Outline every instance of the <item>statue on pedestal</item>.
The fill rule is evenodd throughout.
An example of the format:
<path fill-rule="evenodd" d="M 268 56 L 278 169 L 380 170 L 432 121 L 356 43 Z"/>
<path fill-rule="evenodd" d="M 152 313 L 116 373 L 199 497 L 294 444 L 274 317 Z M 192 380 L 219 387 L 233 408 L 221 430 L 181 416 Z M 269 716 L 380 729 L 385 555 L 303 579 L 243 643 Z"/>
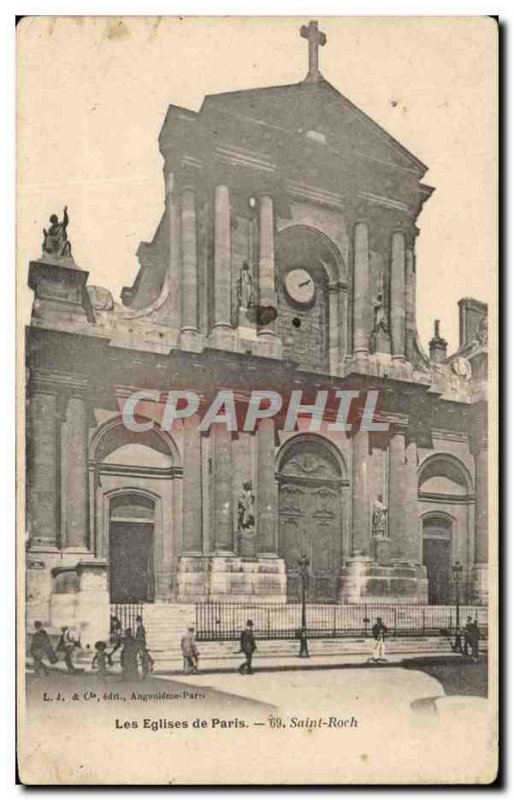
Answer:
<path fill-rule="evenodd" d="M 238 530 L 246 530 L 253 529 L 255 524 L 255 496 L 253 492 L 252 482 L 245 482 L 243 485 L 243 489 L 238 500 Z"/>
<path fill-rule="evenodd" d="M 374 502 L 372 514 L 372 538 L 377 539 L 385 539 L 389 538 L 389 535 L 387 522 L 388 508 L 384 505 L 382 494 L 378 494 L 377 500 Z"/>
<path fill-rule="evenodd" d="M 377 297 L 374 307 L 374 321 L 373 334 L 388 334 L 389 330 L 383 300 L 383 296 L 380 292 Z"/>
<path fill-rule="evenodd" d="M 252 275 L 248 263 L 244 260 L 237 283 L 237 290 L 238 306 L 247 309 L 253 306 L 255 302 L 254 293 L 254 284 Z"/>
<path fill-rule="evenodd" d="M 244 482 L 241 494 L 239 495 L 237 509 L 237 528 L 238 550 L 240 556 L 253 558 L 256 554 L 255 525 L 255 497 L 251 482 Z"/>
<path fill-rule="evenodd" d="M 68 240 L 66 231 L 69 221 L 67 210 L 67 205 L 64 208 L 62 222 L 59 222 L 57 215 L 53 213 L 50 217 L 50 226 L 48 230 L 43 229 L 44 238 L 42 248 L 43 254 L 47 254 L 55 258 L 72 258 L 71 251 L 71 244 Z"/>

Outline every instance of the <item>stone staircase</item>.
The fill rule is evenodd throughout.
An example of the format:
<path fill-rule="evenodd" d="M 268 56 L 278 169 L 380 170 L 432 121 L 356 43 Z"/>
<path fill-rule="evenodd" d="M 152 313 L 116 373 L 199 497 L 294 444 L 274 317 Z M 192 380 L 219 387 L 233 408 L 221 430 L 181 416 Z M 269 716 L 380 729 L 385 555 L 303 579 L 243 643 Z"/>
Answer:
<path fill-rule="evenodd" d="M 147 634 L 147 642 L 157 670 L 161 668 L 181 668 L 182 658 L 180 650 L 180 640 L 189 625 L 195 625 L 195 606 L 183 604 L 156 604 L 144 605 L 144 622 Z M 354 637 L 350 638 L 309 639 L 309 649 L 311 656 L 363 656 L 370 655 L 373 645 L 371 638 Z M 451 643 L 447 637 L 391 637 L 387 643 L 388 653 L 400 655 L 445 655 L 451 653 Z M 201 666 L 206 669 L 220 659 L 240 661 L 239 642 L 235 641 L 203 642 L 198 643 L 201 659 Z M 256 658 L 285 658 L 298 656 L 299 641 L 292 639 L 279 639 L 275 640 L 261 639 L 257 635 L 258 647 Z"/>

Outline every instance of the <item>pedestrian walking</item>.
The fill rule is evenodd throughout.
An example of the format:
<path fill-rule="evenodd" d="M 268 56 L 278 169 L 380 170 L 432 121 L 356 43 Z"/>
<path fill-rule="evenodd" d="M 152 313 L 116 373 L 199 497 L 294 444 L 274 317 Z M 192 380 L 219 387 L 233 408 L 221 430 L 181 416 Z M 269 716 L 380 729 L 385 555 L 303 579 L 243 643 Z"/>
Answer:
<path fill-rule="evenodd" d="M 194 633 L 194 627 L 190 626 L 187 631 L 182 637 L 181 642 L 181 650 L 183 657 L 183 662 L 184 672 L 187 674 L 196 673 L 198 669 L 199 654 Z"/>
<path fill-rule="evenodd" d="M 385 657 L 385 638 L 388 632 L 387 628 L 380 617 L 377 617 L 376 621 L 372 628 L 372 633 L 374 640 L 374 648 L 373 655 L 371 659 L 374 662 L 388 661 Z"/>
<path fill-rule="evenodd" d="M 480 631 L 476 620 L 473 620 L 471 616 L 468 616 L 464 634 L 464 655 L 467 656 L 471 655 L 474 662 L 478 661 L 479 653 L 479 649 Z"/>
<path fill-rule="evenodd" d="M 56 663 L 58 659 L 53 650 L 48 632 L 43 627 L 41 621 L 37 620 L 34 624 L 35 631 L 33 635 L 30 650 L 33 661 L 35 675 L 38 677 L 46 676 L 49 672 L 48 666 L 44 663 L 43 659 L 45 658 L 52 664 Z"/>
<path fill-rule="evenodd" d="M 142 677 L 146 678 L 151 671 L 153 671 L 154 661 L 147 646 L 146 635 L 146 630 L 144 626 L 142 616 L 138 615 L 136 618 L 136 628 L 135 639 L 138 644 L 140 649 L 139 654 L 142 673 Z"/>
<path fill-rule="evenodd" d="M 79 638 L 77 632 L 73 629 L 62 625 L 60 638 L 56 648 L 56 652 L 62 652 L 67 671 L 70 674 L 76 674 L 84 670 L 77 669 L 73 663 L 73 658 L 76 648 L 80 648 Z"/>
<path fill-rule="evenodd" d="M 253 631 L 253 620 L 247 620 L 245 629 L 241 632 L 240 641 L 240 652 L 243 652 L 245 656 L 245 661 L 240 666 L 238 671 L 242 674 L 253 674 L 252 663 L 253 654 L 257 648 Z"/>
<path fill-rule="evenodd" d="M 95 654 L 92 661 L 92 669 L 98 671 L 98 675 L 102 677 L 108 675 L 108 667 L 112 665 L 111 657 L 107 652 L 107 643 L 104 641 L 97 641 L 94 646 L 95 648 Z"/>
<path fill-rule="evenodd" d="M 137 681 L 139 676 L 138 669 L 138 657 L 140 650 L 140 645 L 133 636 L 131 628 L 126 628 L 124 637 L 121 640 L 120 645 L 114 648 L 110 656 L 121 646 L 122 648 L 120 660 L 122 671 L 122 680 L 133 681 Z"/>
<path fill-rule="evenodd" d="M 122 628 L 121 623 L 119 619 L 116 615 L 110 615 L 110 642 L 114 645 L 118 645 L 121 640 L 122 636 Z"/>

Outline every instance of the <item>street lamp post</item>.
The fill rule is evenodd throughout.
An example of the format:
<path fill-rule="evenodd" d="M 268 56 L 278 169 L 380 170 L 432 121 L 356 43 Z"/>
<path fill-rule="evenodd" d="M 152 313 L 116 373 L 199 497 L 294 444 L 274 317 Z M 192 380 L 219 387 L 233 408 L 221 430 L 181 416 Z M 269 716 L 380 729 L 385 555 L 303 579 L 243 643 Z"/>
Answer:
<path fill-rule="evenodd" d="M 458 560 L 452 568 L 455 584 L 455 594 L 456 616 L 456 621 L 455 640 L 453 648 L 454 652 L 462 652 L 462 647 L 460 627 L 460 580 L 463 570 L 463 566 Z"/>
<path fill-rule="evenodd" d="M 298 562 L 302 584 L 302 608 L 301 621 L 300 644 L 299 657 L 303 658 L 310 657 L 308 648 L 307 635 L 306 604 L 306 590 L 308 579 L 309 560 L 304 553 Z"/>

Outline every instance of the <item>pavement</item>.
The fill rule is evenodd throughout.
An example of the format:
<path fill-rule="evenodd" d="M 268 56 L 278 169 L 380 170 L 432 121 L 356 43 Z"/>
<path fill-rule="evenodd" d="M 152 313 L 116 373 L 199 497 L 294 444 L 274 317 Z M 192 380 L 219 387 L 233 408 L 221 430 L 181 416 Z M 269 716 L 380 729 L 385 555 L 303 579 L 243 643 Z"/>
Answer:
<path fill-rule="evenodd" d="M 254 670 L 258 673 L 348 669 L 361 669 L 380 670 L 385 668 L 398 667 L 416 668 L 411 665 L 439 663 L 472 664 L 471 659 L 465 659 L 462 655 L 453 653 L 436 654 L 431 648 L 424 652 L 417 647 L 410 650 L 403 650 L 399 653 L 389 653 L 383 662 L 374 662 L 368 653 L 316 654 L 306 658 L 300 658 L 296 655 L 279 655 L 275 656 L 255 654 L 253 661 Z M 238 652 L 230 655 L 200 659 L 200 665 L 197 675 L 224 674 L 234 674 L 245 657 Z M 156 660 L 153 672 L 153 676 L 185 676 L 181 659 L 176 658 L 168 660 Z M 88 674 L 92 672 L 90 654 L 83 652 L 75 665 Z M 51 670 L 58 672 L 66 672 L 64 663 L 60 661 Z M 114 666 L 110 671 L 114 675 L 119 673 L 120 669 L 119 661 L 116 660 Z M 32 666 L 30 660 L 26 665 L 30 670 Z"/>

